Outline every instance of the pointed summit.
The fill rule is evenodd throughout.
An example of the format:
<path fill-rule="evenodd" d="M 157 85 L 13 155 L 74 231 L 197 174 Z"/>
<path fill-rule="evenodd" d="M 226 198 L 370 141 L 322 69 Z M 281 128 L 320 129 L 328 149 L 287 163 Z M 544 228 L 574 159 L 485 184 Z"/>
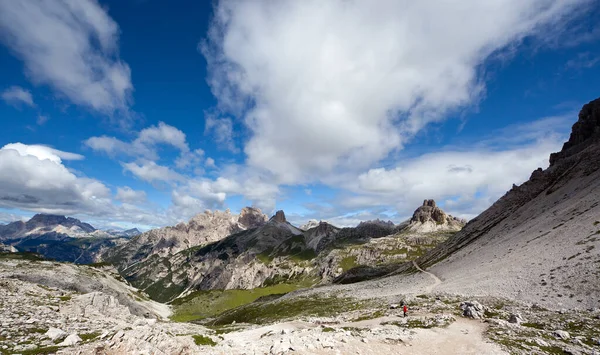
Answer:
<path fill-rule="evenodd" d="M 427 232 L 441 230 L 460 230 L 466 222 L 457 218 L 448 215 L 438 207 L 433 199 L 428 199 L 424 201 L 422 206 L 416 209 L 411 219 L 410 219 L 408 228 L 414 231 Z"/>
<path fill-rule="evenodd" d="M 272 221 L 276 221 L 282 223 L 286 223 L 287 221 L 283 210 L 278 210 L 275 214 L 271 219 Z"/>

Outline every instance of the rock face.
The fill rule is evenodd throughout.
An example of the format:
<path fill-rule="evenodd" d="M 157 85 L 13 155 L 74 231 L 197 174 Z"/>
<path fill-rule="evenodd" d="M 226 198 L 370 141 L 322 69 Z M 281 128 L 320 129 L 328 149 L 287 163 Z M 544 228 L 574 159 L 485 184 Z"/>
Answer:
<path fill-rule="evenodd" d="M 417 209 L 414 213 L 408 224 L 407 229 L 418 232 L 451 231 L 459 231 L 467 222 L 463 220 L 449 215 L 436 206 L 435 200 L 425 200 L 422 206 Z"/>
<path fill-rule="evenodd" d="M 552 166 L 560 160 L 570 156 L 572 156 L 584 150 L 591 145 L 598 144 L 600 141 L 600 98 L 595 100 L 594 100 L 583 106 L 582 110 L 580 111 L 578 121 L 573 125 L 571 134 L 569 140 L 565 142 L 561 151 L 550 155 L 550 165 Z"/>
<path fill-rule="evenodd" d="M 276 212 L 276 213 L 272 218 L 273 221 L 276 221 L 280 223 L 285 223 L 287 222 L 284 211 L 280 210 Z"/>
<path fill-rule="evenodd" d="M 339 228 L 322 221 L 316 226 L 305 231 L 289 224 L 283 211 L 278 211 L 265 223 L 265 218 L 252 218 L 253 223 L 260 223 L 257 228 L 244 229 L 236 227 L 233 234 L 214 242 L 186 249 L 175 241 L 168 242 L 163 239 L 149 239 L 155 244 L 125 250 L 134 258 L 112 257 L 106 259 L 116 264 L 123 276 L 135 286 L 146 291 L 156 300 L 164 302 L 196 290 L 249 289 L 283 283 L 327 283 L 353 267 L 395 263 L 414 259 L 424 251 L 447 238 L 446 234 L 431 236 L 416 232 L 395 235 L 399 228 L 389 221 L 366 221 L 353 228 Z M 132 247 L 145 236 L 152 236 L 155 230 L 135 238 L 122 249 Z"/>
<path fill-rule="evenodd" d="M 600 117 L 600 98 L 585 105 L 573 127 L 571 135 L 561 151 L 551 155 L 549 167 L 544 170 L 538 169 L 532 173 L 531 178 L 520 186 L 515 186 L 489 208 L 467 224 L 462 230 L 418 260 L 418 264 L 445 280 L 439 290 L 469 294 L 486 294 L 517 298 L 525 301 L 538 303 L 548 308 L 567 307 L 581 308 L 597 307 L 600 299 L 600 289 L 597 284 L 600 255 Z M 469 275 L 467 283 L 464 275 Z"/>
<path fill-rule="evenodd" d="M 135 237 L 125 244 L 111 250 L 104 255 L 104 259 L 110 261 L 121 268 L 138 262 L 142 262 L 155 255 L 164 257 L 175 254 L 183 250 L 193 247 L 205 245 L 218 241 L 232 234 L 249 229 L 255 228 L 265 224 L 268 218 L 257 208 L 247 207 L 242 209 L 239 215 L 233 215 L 229 210 L 223 211 L 206 211 L 195 216 L 186 223 L 180 223 L 173 227 L 167 227 L 151 230 Z"/>

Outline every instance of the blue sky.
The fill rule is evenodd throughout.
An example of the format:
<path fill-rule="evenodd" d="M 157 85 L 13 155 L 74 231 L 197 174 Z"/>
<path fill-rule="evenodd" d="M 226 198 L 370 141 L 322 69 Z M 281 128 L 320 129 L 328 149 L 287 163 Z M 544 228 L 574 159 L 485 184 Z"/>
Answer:
<path fill-rule="evenodd" d="M 344 226 L 379 217 L 400 223 L 425 199 L 434 198 L 450 214 L 472 219 L 513 186 L 527 180 L 534 168 L 547 166 L 549 153 L 560 149 L 583 104 L 599 96 L 600 52 L 599 2 L 588 0 L 503 0 L 442 5 L 438 2 L 384 1 L 379 2 L 315 1 L 179 1 L 168 4 L 158 0 L 0 1 L 0 119 L 0 222 L 8 222 L 40 212 L 73 215 L 102 227 L 151 227 L 174 224 L 206 209 L 230 209 L 234 212 L 247 205 L 259 206 L 268 215 L 281 208 L 295 224 L 318 218 Z"/>

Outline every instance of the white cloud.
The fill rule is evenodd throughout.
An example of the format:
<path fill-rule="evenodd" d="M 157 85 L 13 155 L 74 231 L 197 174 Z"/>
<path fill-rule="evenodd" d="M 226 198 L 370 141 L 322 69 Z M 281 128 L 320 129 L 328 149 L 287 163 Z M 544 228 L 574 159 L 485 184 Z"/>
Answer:
<path fill-rule="evenodd" d="M 280 2 L 223 0 L 218 3 L 208 40 L 200 46 L 209 64 L 209 82 L 223 112 L 237 115 L 250 130 L 251 136 L 245 147 L 249 165 L 272 172 L 280 183 L 290 184 L 311 181 L 345 170 L 356 171 L 371 167 L 404 144 L 430 122 L 444 119 L 448 113 L 477 102 L 486 88 L 477 74 L 480 67 L 492 54 L 517 43 L 526 36 L 548 35 L 552 27 L 590 0 L 505 0 L 441 3 L 437 1 L 390 1 L 370 2 L 333 0 L 325 2 L 316 0 Z"/>
<path fill-rule="evenodd" d="M 186 135 L 180 130 L 163 122 L 159 122 L 158 126 L 152 126 L 144 129 L 139 132 L 136 139 L 130 142 L 123 141 L 114 137 L 103 136 L 87 138 L 83 143 L 95 151 L 103 152 L 112 157 L 123 155 L 142 159 L 155 160 L 159 160 L 158 146 L 163 145 L 171 146 L 180 150 L 180 156 L 176 162 L 177 167 L 184 168 L 193 163 L 199 163 L 199 159 L 205 154 L 200 148 L 190 152 L 189 146 L 186 140 Z"/>
<path fill-rule="evenodd" d="M 207 157 L 205 161 L 205 166 L 208 168 L 216 168 L 215 162 L 213 158 L 209 157 Z"/>
<path fill-rule="evenodd" d="M 24 104 L 33 108 L 35 105 L 32 95 L 29 91 L 17 86 L 13 86 L 2 92 L 1 96 L 4 101 L 8 104 L 18 107 L 20 105 Z"/>
<path fill-rule="evenodd" d="M 212 134 L 213 138 L 218 144 L 218 148 L 231 151 L 232 152 L 237 153 L 238 151 L 234 141 L 234 136 L 233 121 L 229 118 L 218 118 L 211 114 L 205 114 L 205 134 Z"/>
<path fill-rule="evenodd" d="M 146 192 L 141 190 L 134 190 L 127 186 L 123 187 L 118 187 L 115 197 L 118 200 L 125 203 L 140 204 L 146 202 L 147 198 Z"/>
<path fill-rule="evenodd" d="M 190 150 L 186 141 L 186 135 L 180 130 L 163 122 L 159 122 L 158 126 L 152 126 L 141 131 L 138 137 L 133 144 L 137 145 L 154 146 L 158 144 L 164 144 L 171 145 L 181 150 L 179 151 L 186 152 Z"/>
<path fill-rule="evenodd" d="M 502 151 L 460 151 L 442 152 L 423 155 L 413 160 L 404 161 L 398 167 L 391 169 L 377 168 L 360 175 L 358 179 L 358 187 L 362 191 L 388 195 L 389 200 L 399 196 L 414 196 L 413 201 L 418 201 L 429 196 L 437 198 L 466 194 L 472 195 L 481 190 L 485 190 L 496 196 L 509 190 L 513 183 L 520 183 L 528 179 L 532 171 L 539 167 L 547 167 L 549 153 L 560 149 L 561 142 L 551 141 L 517 149 Z"/>
<path fill-rule="evenodd" d="M 24 1 L 0 0 L 0 39 L 17 55 L 24 61 L 26 73 L 33 83 L 49 85 L 60 95 L 67 98 L 77 105 L 81 105 L 106 114 L 111 114 L 117 111 L 128 111 L 132 88 L 130 67 L 119 58 L 118 47 L 119 30 L 118 26 L 107 13 L 95 0 L 66 0 Z"/>
<path fill-rule="evenodd" d="M 159 165 L 152 161 L 142 161 L 140 162 L 122 163 L 122 165 L 125 170 L 129 171 L 139 178 L 145 181 L 150 182 L 162 181 L 169 182 L 183 180 L 183 177 L 178 173 L 165 166 Z"/>
<path fill-rule="evenodd" d="M 89 147 L 95 151 L 102 151 L 108 155 L 113 157 L 120 153 L 128 154 L 132 154 L 132 148 L 129 144 L 122 141 L 114 137 L 102 136 L 98 137 L 92 137 L 83 142 L 84 144 Z"/>
<path fill-rule="evenodd" d="M 67 160 L 83 160 L 84 156 L 74 153 L 65 152 L 58 150 L 42 145 L 27 145 L 20 143 L 12 143 L 4 146 L 1 150 L 13 150 L 19 153 L 20 156 L 31 156 L 35 157 L 40 160 L 49 160 L 55 163 L 60 164 L 62 161 L 62 159 Z"/>
<path fill-rule="evenodd" d="M 61 151 L 40 145 L 26 145 L 19 143 L 5 145 L 0 150 L 0 202 L 0 207 L 7 208 L 17 208 L 34 211 L 56 213 L 71 213 L 96 210 L 108 202 L 110 191 L 105 185 L 96 180 L 76 176 L 62 164 L 62 160 L 83 159 L 80 155 Z"/>
<path fill-rule="evenodd" d="M 176 159 L 175 164 L 177 168 L 182 169 L 192 166 L 195 167 L 199 166 L 201 162 L 204 157 L 204 151 L 201 149 L 197 149 L 193 151 L 182 152 L 180 156 Z"/>

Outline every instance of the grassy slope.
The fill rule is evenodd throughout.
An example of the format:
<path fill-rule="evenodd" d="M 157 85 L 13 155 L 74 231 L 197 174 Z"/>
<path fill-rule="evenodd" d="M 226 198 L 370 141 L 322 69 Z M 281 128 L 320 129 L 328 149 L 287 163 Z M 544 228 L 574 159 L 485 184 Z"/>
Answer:
<path fill-rule="evenodd" d="M 270 286 L 246 290 L 238 289 L 224 290 L 197 291 L 185 297 L 176 300 L 172 302 L 173 310 L 172 320 L 182 322 L 198 320 L 215 316 L 231 309 L 251 303 L 262 297 L 273 295 L 281 295 L 302 288 L 311 287 L 316 280 L 306 279 L 293 284 L 283 283 Z"/>

